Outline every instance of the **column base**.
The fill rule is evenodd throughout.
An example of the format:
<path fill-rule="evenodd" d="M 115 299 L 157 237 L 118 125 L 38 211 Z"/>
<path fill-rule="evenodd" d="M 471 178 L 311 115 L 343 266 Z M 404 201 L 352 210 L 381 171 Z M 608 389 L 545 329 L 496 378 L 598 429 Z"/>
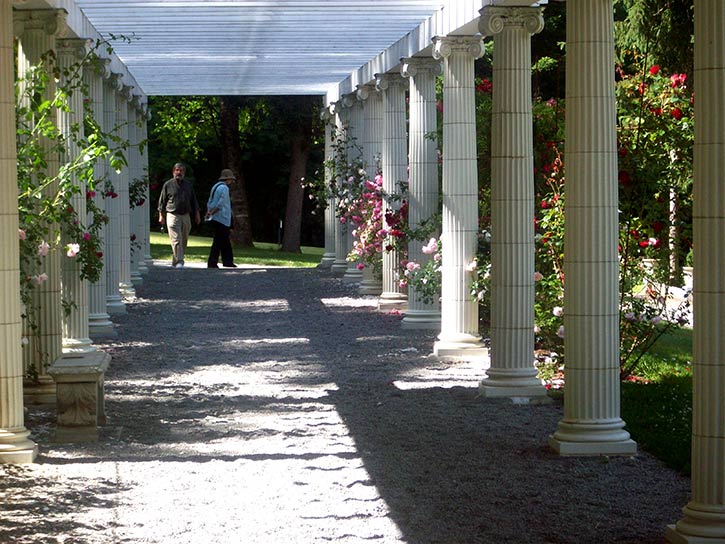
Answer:
<path fill-rule="evenodd" d="M 379 296 L 382 291 L 382 284 L 380 281 L 370 280 L 363 279 L 360 284 L 359 289 L 359 294 L 364 295 L 374 295 Z"/>
<path fill-rule="evenodd" d="M 348 263 L 345 261 L 341 261 L 337 260 L 333 262 L 330 268 L 332 273 L 337 276 L 343 276 L 346 272 L 348 268 Z"/>
<path fill-rule="evenodd" d="M 637 445 L 630 437 L 629 433 L 623 429 L 625 422 L 619 418 L 609 420 L 574 422 L 559 421 L 558 429 L 549 439 L 549 446 L 561 455 L 581 456 L 616 455 L 629 456 L 637 454 Z"/>
<path fill-rule="evenodd" d="M 408 309 L 406 315 L 401 322 L 401 328 L 408 330 L 436 330 L 440 331 L 441 325 L 441 316 L 439 311 L 412 310 Z"/>
<path fill-rule="evenodd" d="M 23 427 L 22 428 L 7 430 L 0 430 L 0 463 L 15 464 L 26 464 L 31 463 L 36 459 L 38 452 L 38 446 L 32 441 L 28 439 L 29 431 Z"/>
<path fill-rule="evenodd" d="M 123 315 L 127 314 L 125 304 L 119 295 L 114 297 L 107 297 L 107 302 L 106 306 L 107 312 L 110 316 L 117 315 Z"/>
<path fill-rule="evenodd" d="M 482 396 L 489 398 L 511 397 L 548 398 L 546 389 L 541 381 L 537 378 L 535 369 L 494 369 L 492 368 L 487 371 L 487 377 L 482 380 L 479 385 L 479 390 Z"/>
<path fill-rule="evenodd" d="M 145 263 L 148 268 L 149 269 L 153 267 L 154 265 L 152 256 L 150 254 L 146 254 L 145 256 L 144 254 L 144 259 Z"/>
<path fill-rule="evenodd" d="M 114 324 L 110 320 L 110 316 L 107 314 L 94 314 L 89 317 L 89 336 L 94 341 L 112 339 L 116 339 L 118 335 L 114 328 Z"/>
<path fill-rule="evenodd" d="M 467 360 L 474 360 L 484 358 L 488 363 L 489 355 L 489 350 L 481 343 L 481 337 L 476 335 L 459 334 L 454 337 L 444 337 L 435 342 L 433 350 L 433 354 L 440 359 Z"/>
<path fill-rule="evenodd" d="M 690 502 L 683 509 L 684 517 L 675 525 L 668 525 L 666 529 L 666 541 L 675 544 L 699 544 L 721 542 L 725 542 L 725 507 L 718 505 L 710 505 Z"/>
<path fill-rule="evenodd" d="M 138 267 L 138 271 L 141 276 L 144 276 L 148 274 L 149 269 L 145 261 L 143 260 L 139 262 Z"/>
<path fill-rule="evenodd" d="M 361 283 L 363 278 L 362 271 L 357 269 L 356 267 L 348 267 L 343 275 L 342 280 L 345 283 Z"/>
<path fill-rule="evenodd" d="M 332 265 L 335 261 L 335 253 L 324 253 L 322 257 L 321 261 L 317 266 L 318 269 L 326 269 L 324 270 L 330 269 Z"/>
<path fill-rule="evenodd" d="M 125 283 L 119 283 L 119 289 L 120 295 L 124 298 L 136 298 L 136 293 L 133 284 L 123 282 Z"/>
<path fill-rule="evenodd" d="M 397 310 L 401 312 L 407 311 L 408 300 L 406 294 L 398 293 L 384 292 L 379 296 L 377 310 L 383 312 L 387 312 L 393 310 Z"/>
<path fill-rule="evenodd" d="M 143 284 L 143 279 L 139 271 L 136 273 L 131 275 L 131 283 L 134 289 L 141 287 Z"/>

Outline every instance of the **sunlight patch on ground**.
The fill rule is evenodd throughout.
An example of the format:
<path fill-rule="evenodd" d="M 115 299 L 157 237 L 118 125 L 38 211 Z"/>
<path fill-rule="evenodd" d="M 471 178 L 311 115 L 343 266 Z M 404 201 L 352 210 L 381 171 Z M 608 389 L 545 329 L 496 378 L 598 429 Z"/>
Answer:
<path fill-rule="evenodd" d="M 233 308 L 242 308 L 249 311 L 258 312 L 285 311 L 289 311 L 289 302 L 285 299 L 272 299 L 262 300 L 256 299 L 254 300 L 238 301 L 240 300 L 224 302 L 224 305 Z M 208 301 L 211 303 L 218 304 L 218 301 Z"/>
<path fill-rule="evenodd" d="M 220 345 L 227 346 L 262 344 L 307 344 L 311 341 L 303 336 L 298 338 L 259 338 L 237 339 L 221 342 Z"/>
<path fill-rule="evenodd" d="M 342 297 L 336 298 L 322 298 L 320 299 L 323 305 L 327 307 L 369 307 L 376 308 L 378 304 L 377 298 L 364 298 Z"/>

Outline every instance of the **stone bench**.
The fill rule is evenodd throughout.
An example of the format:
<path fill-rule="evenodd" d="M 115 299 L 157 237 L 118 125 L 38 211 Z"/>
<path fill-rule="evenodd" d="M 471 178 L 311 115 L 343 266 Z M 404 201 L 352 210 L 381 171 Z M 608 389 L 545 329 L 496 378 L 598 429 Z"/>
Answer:
<path fill-rule="evenodd" d="M 111 358 L 109 354 L 102 351 L 95 351 L 86 353 L 69 353 L 62 356 L 48 369 L 48 373 L 55 380 L 57 389 L 56 401 L 57 415 L 57 426 L 55 438 L 56 442 L 81 442 L 98 441 L 99 426 L 106 424 L 104 396 L 104 377 Z"/>

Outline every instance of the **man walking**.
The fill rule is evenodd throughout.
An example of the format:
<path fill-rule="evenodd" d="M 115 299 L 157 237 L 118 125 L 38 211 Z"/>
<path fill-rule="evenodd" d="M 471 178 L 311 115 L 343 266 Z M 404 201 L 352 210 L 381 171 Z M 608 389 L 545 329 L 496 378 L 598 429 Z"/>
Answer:
<path fill-rule="evenodd" d="M 167 227 L 173 254 L 172 261 L 172 267 L 184 268 L 184 258 L 191 226 L 191 217 L 193 216 L 196 224 L 200 224 L 200 214 L 199 205 L 191 181 L 185 178 L 185 165 L 178 163 L 173 166 L 173 177 L 164 183 L 158 202 L 159 223 Z"/>

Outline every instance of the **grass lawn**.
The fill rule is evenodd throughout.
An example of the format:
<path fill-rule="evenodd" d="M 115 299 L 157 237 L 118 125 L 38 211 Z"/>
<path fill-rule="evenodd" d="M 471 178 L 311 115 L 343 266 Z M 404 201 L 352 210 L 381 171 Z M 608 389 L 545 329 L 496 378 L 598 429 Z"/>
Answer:
<path fill-rule="evenodd" d="M 263 266 L 314 267 L 319 263 L 324 252 L 323 248 L 303 246 L 301 254 L 289 253 L 280 251 L 277 244 L 254 242 L 254 248 L 234 248 L 234 259 L 236 264 L 251 264 Z M 211 237 L 190 236 L 185 257 L 187 261 L 206 263 L 212 241 Z M 150 239 L 151 253 L 152 259 L 172 261 L 172 254 L 167 233 L 151 232 Z"/>
<path fill-rule="evenodd" d="M 627 429 L 640 448 L 654 455 L 671 467 L 686 474 L 690 472 L 691 454 L 690 450 L 692 423 L 692 329 L 679 328 L 663 335 L 642 360 L 636 374 L 649 382 L 622 382 L 622 417 L 627 424 Z"/>

